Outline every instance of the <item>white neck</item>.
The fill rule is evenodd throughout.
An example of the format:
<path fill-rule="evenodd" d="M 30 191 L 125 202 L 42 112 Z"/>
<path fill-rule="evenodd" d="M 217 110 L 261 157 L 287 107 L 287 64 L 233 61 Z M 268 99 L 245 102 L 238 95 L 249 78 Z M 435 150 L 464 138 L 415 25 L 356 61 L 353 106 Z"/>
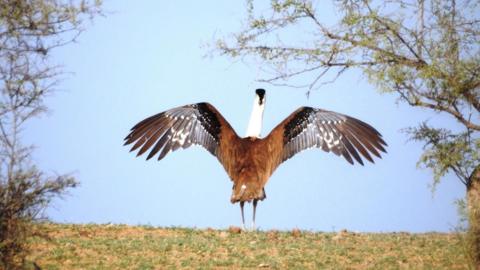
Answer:
<path fill-rule="evenodd" d="M 260 106 L 259 101 L 259 96 L 257 95 L 256 94 L 255 98 L 251 115 L 247 130 L 246 136 L 249 137 L 256 137 L 256 138 L 260 137 L 261 130 L 262 126 L 264 107 L 265 107 L 265 97 L 262 104 Z"/>

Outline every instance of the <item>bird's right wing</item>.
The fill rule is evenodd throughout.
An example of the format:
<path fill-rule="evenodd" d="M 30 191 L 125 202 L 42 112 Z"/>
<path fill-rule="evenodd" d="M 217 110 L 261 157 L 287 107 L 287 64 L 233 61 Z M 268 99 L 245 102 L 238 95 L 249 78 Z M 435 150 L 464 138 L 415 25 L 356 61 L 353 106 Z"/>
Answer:
<path fill-rule="evenodd" d="M 296 154 L 304 150 L 312 148 L 319 148 L 327 152 L 331 151 L 337 155 L 342 156 L 350 163 L 354 163 L 354 159 L 359 163 L 363 165 L 362 156 L 371 162 L 374 162 L 370 154 L 380 157 L 380 152 L 385 152 L 384 146 L 387 145 L 383 139 L 381 134 L 370 125 L 362 121 L 352 117 L 338 113 L 309 107 L 301 107 L 293 113 L 272 130 L 269 136 L 271 140 L 275 140 L 275 143 L 282 146 L 279 150 L 278 155 L 277 166 L 284 161 L 292 157 Z"/>
<path fill-rule="evenodd" d="M 224 136 L 238 137 L 229 124 L 219 112 L 210 103 L 197 103 L 175 108 L 169 110 L 149 117 L 138 123 L 134 126 L 124 140 L 126 145 L 134 143 L 130 151 L 140 148 L 137 154 L 138 157 L 151 148 L 151 150 L 147 157 L 147 160 L 159 153 L 158 160 L 164 158 L 168 153 L 176 150 L 181 147 L 186 148 L 192 145 L 200 145 L 210 152 L 212 155 L 217 156 L 220 145 L 221 138 Z"/>

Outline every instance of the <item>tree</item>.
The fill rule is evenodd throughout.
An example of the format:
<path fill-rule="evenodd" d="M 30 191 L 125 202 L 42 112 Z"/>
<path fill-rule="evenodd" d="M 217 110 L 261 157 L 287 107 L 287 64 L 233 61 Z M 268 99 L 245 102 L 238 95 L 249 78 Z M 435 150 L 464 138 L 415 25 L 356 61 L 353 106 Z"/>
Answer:
<path fill-rule="evenodd" d="M 260 79 L 269 83 L 306 88 L 308 92 L 327 83 L 333 82 L 347 70 L 355 68 L 360 69 L 367 78 L 382 91 L 396 94 L 399 100 L 412 106 L 424 108 L 447 115 L 459 123 L 459 130 L 450 130 L 444 127 L 431 125 L 427 122 L 405 129 L 410 138 L 424 142 L 424 151 L 418 163 L 434 172 L 434 185 L 438 183 L 446 173 L 451 172 L 466 186 L 470 219 L 469 223 L 472 246 L 472 259 L 480 266 L 480 63 L 480 1 L 430 0 L 405 1 L 401 0 L 380 1 L 360 0 L 349 0 L 333 1 L 339 19 L 333 26 L 322 20 L 322 14 L 312 1 L 292 0 L 272 0 L 269 8 L 262 8 L 262 13 L 256 10 L 254 0 L 248 0 L 247 5 L 247 27 L 230 37 L 218 40 L 216 44 L 220 54 L 236 58 L 259 58 L 273 73 L 272 77 Z M 306 78 L 311 78 L 306 85 L 297 82 Z M 292 28 L 297 36 L 292 38 Z"/>
<path fill-rule="evenodd" d="M 83 30 L 84 18 L 90 19 L 99 14 L 101 2 L 48 0 L 0 0 L 0 269 L 17 269 L 23 267 L 28 250 L 26 239 L 34 233 L 30 223 L 42 217 L 42 212 L 52 199 L 63 195 L 68 189 L 77 186 L 77 181 L 68 175 L 48 175 L 39 170 L 30 160 L 32 147 L 22 144 L 21 135 L 26 122 L 47 110 L 44 103 L 46 97 L 53 92 L 62 72 L 61 67 L 50 64 L 49 58 L 53 49 L 73 42 Z"/>

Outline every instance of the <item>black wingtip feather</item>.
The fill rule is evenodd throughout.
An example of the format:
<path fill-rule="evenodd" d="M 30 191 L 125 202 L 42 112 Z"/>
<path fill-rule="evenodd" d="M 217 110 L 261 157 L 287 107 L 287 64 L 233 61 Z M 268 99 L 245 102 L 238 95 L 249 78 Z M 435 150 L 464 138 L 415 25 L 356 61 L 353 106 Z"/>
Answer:
<path fill-rule="evenodd" d="M 351 155 L 354 157 L 356 161 L 362 165 L 363 165 L 363 162 L 360 156 L 353 146 L 348 138 L 347 134 L 344 134 L 344 136 L 342 139 L 343 143 Z"/>
<path fill-rule="evenodd" d="M 157 160 L 160 161 L 162 159 L 170 152 L 172 144 L 171 141 L 168 141 L 162 150 Z"/>
<path fill-rule="evenodd" d="M 346 160 L 352 165 L 354 165 L 354 163 L 351 157 L 350 156 L 346 155 L 343 155 Z M 348 158 L 346 157 L 348 156 Z"/>
<path fill-rule="evenodd" d="M 150 160 L 154 155 L 151 155 L 151 153 L 146 157 L 146 161 Z"/>

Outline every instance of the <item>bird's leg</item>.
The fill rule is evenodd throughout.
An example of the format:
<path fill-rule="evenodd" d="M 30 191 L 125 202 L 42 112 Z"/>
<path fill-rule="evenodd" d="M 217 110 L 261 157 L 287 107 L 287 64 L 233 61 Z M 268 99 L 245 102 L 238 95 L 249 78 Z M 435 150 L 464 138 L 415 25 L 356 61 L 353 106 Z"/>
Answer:
<path fill-rule="evenodd" d="M 256 210 L 258 200 L 254 199 L 253 202 L 253 215 L 252 230 L 256 230 L 255 226 L 255 222 Z"/>
<path fill-rule="evenodd" d="M 240 204 L 241 211 L 242 223 L 242 229 L 245 230 L 245 226 L 244 213 L 244 201 L 241 201 Z"/>

